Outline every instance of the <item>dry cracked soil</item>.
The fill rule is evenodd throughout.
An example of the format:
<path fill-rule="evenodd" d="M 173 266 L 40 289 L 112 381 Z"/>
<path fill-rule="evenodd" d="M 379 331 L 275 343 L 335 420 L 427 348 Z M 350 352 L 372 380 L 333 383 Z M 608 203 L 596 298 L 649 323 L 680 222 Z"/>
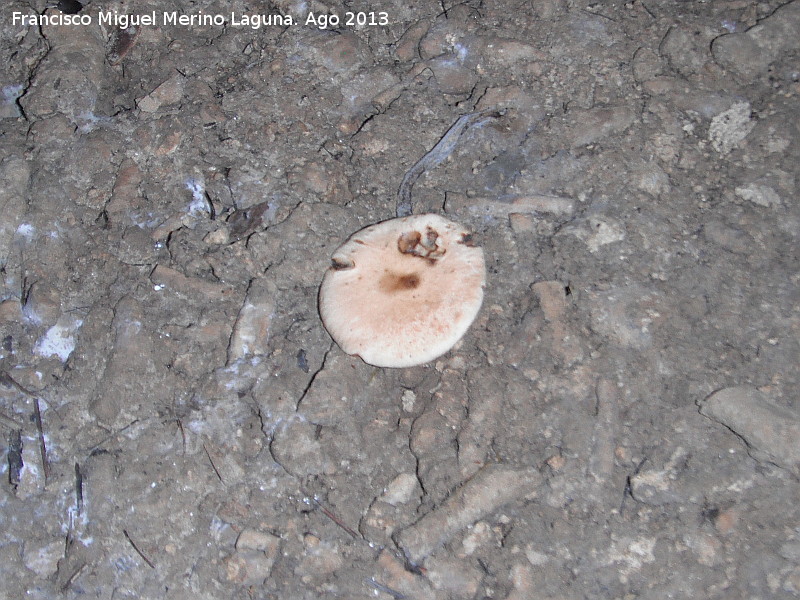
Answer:
<path fill-rule="evenodd" d="M 10 0 L 0 10 L 0 598 L 197 599 L 759 599 L 800 597 L 800 362 L 798 165 L 800 161 L 800 1 L 470 0 L 453 2 L 240 0 L 58 2 Z M 400 185 L 424 156 L 411 196 L 414 213 L 438 213 L 469 228 L 486 255 L 487 281 L 483 306 L 468 333 L 452 350 L 429 364 L 401 369 L 377 368 L 341 351 L 318 317 L 318 288 L 335 249 L 356 230 L 396 215 Z M 460 117 L 481 111 L 488 116 L 429 155 Z"/>

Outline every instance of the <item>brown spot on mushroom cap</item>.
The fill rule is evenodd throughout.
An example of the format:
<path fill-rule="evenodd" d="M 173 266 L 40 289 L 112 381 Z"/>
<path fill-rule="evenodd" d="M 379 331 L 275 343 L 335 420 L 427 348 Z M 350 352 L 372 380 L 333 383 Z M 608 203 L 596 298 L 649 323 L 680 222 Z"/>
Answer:
<path fill-rule="evenodd" d="M 331 267 L 323 279 L 319 297 L 320 314 L 329 333 L 346 353 L 358 355 L 367 363 L 383 367 L 406 367 L 425 363 L 447 352 L 464 334 L 474 319 L 482 303 L 485 269 L 482 249 L 463 243 L 471 235 L 463 227 L 438 215 L 427 214 L 394 219 L 370 226 L 356 233 L 334 253 Z"/>
<path fill-rule="evenodd" d="M 420 276 L 414 273 L 404 274 L 400 274 L 392 272 L 387 272 L 380 278 L 379 285 L 379 289 L 386 293 L 399 293 L 410 290 L 416 289 L 420 283 Z"/>

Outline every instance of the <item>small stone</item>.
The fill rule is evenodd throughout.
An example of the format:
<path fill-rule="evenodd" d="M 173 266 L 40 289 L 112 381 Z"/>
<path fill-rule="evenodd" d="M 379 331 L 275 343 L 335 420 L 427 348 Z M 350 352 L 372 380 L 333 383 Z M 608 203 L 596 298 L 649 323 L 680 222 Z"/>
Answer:
<path fill-rule="evenodd" d="M 411 61 L 418 56 L 418 48 L 421 40 L 428 31 L 430 25 L 427 21 L 423 19 L 414 24 L 404 33 L 403 37 L 399 40 L 394 49 L 395 55 L 400 61 L 405 62 Z"/>
<path fill-rule="evenodd" d="M 209 301 L 224 299 L 231 296 L 234 291 L 232 287 L 227 285 L 209 281 L 195 277 L 189 277 L 174 269 L 157 264 L 150 276 L 150 280 L 158 289 L 176 293 L 180 296 L 196 299 L 205 297 Z"/>
<path fill-rule="evenodd" d="M 210 232 L 203 237 L 204 242 L 210 245 L 223 245 L 228 243 L 230 238 L 229 231 L 227 227 L 221 226 L 220 228 Z"/>
<path fill-rule="evenodd" d="M 445 94 L 465 94 L 470 92 L 474 87 L 478 79 L 477 75 L 471 70 L 462 64 L 454 57 L 450 55 L 444 55 L 429 61 L 429 66 L 434 74 L 440 90 Z"/>
<path fill-rule="evenodd" d="M 630 477 L 631 494 L 637 501 L 654 506 L 660 506 L 678 501 L 679 497 L 671 490 L 671 475 L 669 471 L 663 470 L 652 469 L 640 472 Z"/>
<path fill-rule="evenodd" d="M 648 48 L 641 48 L 634 54 L 632 68 L 635 79 L 639 82 L 643 82 L 651 80 L 662 74 L 662 65 L 659 56 L 652 50 Z"/>
<path fill-rule="evenodd" d="M 299 565 L 295 568 L 294 573 L 296 577 L 300 577 L 310 583 L 321 582 L 332 573 L 342 567 L 344 563 L 343 555 L 337 545 L 323 541 L 316 545 L 311 547 L 307 546 L 305 555 Z"/>
<path fill-rule="evenodd" d="M 519 500 L 534 493 L 541 482 L 541 475 L 534 469 L 519 469 L 496 465 L 491 465 L 481 470 L 454 493 L 442 504 L 415 524 L 401 532 L 398 541 L 411 560 L 418 563 L 437 549 L 460 530 L 511 501 Z"/>
<path fill-rule="evenodd" d="M 449 558 L 435 557 L 426 562 L 426 574 L 435 589 L 447 592 L 450 597 L 459 598 L 474 598 L 477 594 L 480 583 L 484 574 L 476 565 L 468 561 L 460 561 Z"/>
<path fill-rule="evenodd" d="M 544 61 L 548 60 L 548 56 L 543 52 L 535 47 L 515 40 L 500 38 L 490 38 L 486 43 L 486 49 L 485 53 L 489 61 L 504 66 L 509 66 L 519 62 L 534 61 Z"/>
<path fill-rule="evenodd" d="M 246 356 L 261 355 L 267 353 L 271 325 L 274 315 L 277 290 L 273 282 L 263 279 L 254 282 L 250 287 L 236 320 L 228 349 L 228 365 Z"/>
<path fill-rule="evenodd" d="M 531 214 L 511 213 L 509 216 L 509 222 L 514 232 L 519 234 L 524 233 L 529 233 L 535 231 L 535 221 Z"/>
<path fill-rule="evenodd" d="M 412 473 L 401 473 L 390 482 L 381 498 L 385 502 L 394 506 L 407 503 L 411 500 L 414 493 L 418 488 L 418 480 Z"/>
<path fill-rule="evenodd" d="M 73 315 L 65 314 L 60 317 L 55 324 L 46 331 L 44 335 L 39 338 L 34 349 L 34 353 L 43 357 L 49 357 L 54 356 L 59 358 L 61 362 L 65 363 L 74 350 L 76 345 L 76 335 L 81 326 L 83 321 Z"/>
<path fill-rule="evenodd" d="M 683 539 L 686 544 L 695 554 L 699 563 L 706 566 L 712 566 L 716 563 L 718 552 L 721 547 L 721 543 L 715 536 L 705 533 L 698 533 L 689 535 Z"/>
<path fill-rule="evenodd" d="M 23 558 L 25 566 L 42 578 L 46 578 L 56 573 L 58 566 L 58 562 L 64 555 L 64 542 L 59 540 L 41 547 L 26 544 L 26 550 Z"/>
<path fill-rule="evenodd" d="M 744 385 L 720 390 L 699 403 L 700 413 L 720 423 L 742 438 L 753 451 L 767 455 L 768 459 L 783 467 L 800 472 L 800 417 L 789 408 L 775 404 L 764 394 L 752 387 Z"/>
<path fill-rule="evenodd" d="M 13 298 L 0 302 L 0 324 L 18 323 L 22 318 L 22 309 L 19 300 Z"/>
<path fill-rule="evenodd" d="M 226 559 L 223 564 L 224 570 L 224 576 L 227 581 L 243 585 L 256 585 L 260 584 L 269 577 L 275 560 L 270 558 L 265 553 L 255 550 L 237 550 L 235 553 Z"/>
<path fill-rule="evenodd" d="M 668 176 L 655 162 L 651 162 L 637 170 L 635 175 L 637 187 L 643 191 L 653 196 L 657 197 L 670 190 L 670 181 Z"/>
<path fill-rule="evenodd" d="M 718 533 L 725 535 L 732 532 L 738 522 L 739 512 L 732 508 L 730 509 L 720 511 L 714 519 L 714 525 Z"/>
<path fill-rule="evenodd" d="M 743 33 L 735 33 L 718 37 L 712 44 L 712 54 L 717 62 L 741 76 L 751 78 L 767 72 L 770 63 L 800 48 L 800 37 L 796 34 L 800 26 L 800 2 L 787 2 L 768 17 Z"/>
<path fill-rule="evenodd" d="M 676 26 L 671 29 L 662 41 L 659 49 L 667 58 L 672 66 L 684 76 L 688 76 L 699 73 L 708 61 L 708 44 L 706 40 L 692 29 L 680 26 Z"/>
<path fill-rule="evenodd" d="M 477 549 L 489 543 L 494 537 L 494 532 L 490 525 L 485 521 L 479 521 L 470 528 L 469 534 L 465 535 L 462 542 L 463 554 L 466 556 L 472 555 Z"/>
<path fill-rule="evenodd" d="M 275 557 L 277 553 L 277 549 L 280 543 L 280 538 L 272 534 L 253 529 L 244 529 L 238 536 L 235 546 L 237 550 L 256 550 L 264 552 L 269 556 Z"/>
<path fill-rule="evenodd" d="M 626 236 L 623 226 L 616 221 L 610 218 L 602 219 L 595 217 L 589 217 L 588 224 L 590 228 L 590 233 L 586 238 L 586 242 L 590 252 L 595 253 L 603 246 L 624 240 Z"/>
<path fill-rule="evenodd" d="M 596 108 L 575 112 L 565 133 L 567 140 L 571 147 L 587 146 L 612 135 L 620 134 L 637 120 L 635 112 L 627 106 L 619 106 L 606 108 Z M 572 111 L 568 114 L 573 115 Z"/>
<path fill-rule="evenodd" d="M 782 205 L 781 200 L 777 193 L 771 188 L 765 185 L 753 184 L 735 188 L 735 194 L 741 198 L 762 207 L 769 208 Z"/>
<path fill-rule="evenodd" d="M 729 109 L 717 115 L 712 119 L 708 135 L 712 148 L 721 154 L 728 154 L 742 142 L 755 126 L 755 122 L 751 118 L 751 105 L 747 102 L 735 102 Z"/>
<path fill-rule="evenodd" d="M 21 157 L 11 156 L 0 164 L 0 207 L 3 217 L 0 221 L 0 255 L 5 262 L 10 250 L 10 245 L 20 225 L 27 206 L 26 195 L 30 179 L 31 169 L 30 163 Z"/>
<path fill-rule="evenodd" d="M 403 411 L 409 413 L 413 413 L 416 399 L 416 393 L 412 390 L 404 390 L 401 399 Z"/>
<path fill-rule="evenodd" d="M 447 204 L 447 212 L 459 216 L 463 215 L 478 216 L 488 215 L 494 217 L 501 217 L 517 215 L 532 215 L 543 213 L 560 216 L 573 214 L 575 209 L 573 200 L 569 198 L 536 194 L 526 194 L 507 197 L 501 200 L 491 197 L 471 197 L 461 194 L 454 193 L 448 195 Z"/>
<path fill-rule="evenodd" d="M 298 167 L 288 173 L 288 179 L 291 184 L 314 194 L 321 195 L 325 194 L 328 190 L 332 182 L 332 178 L 330 174 L 323 164 L 312 162 Z"/>
<path fill-rule="evenodd" d="M 779 554 L 785 559 L 797 564 L 800 564 L 800 540 L 794 540 L 784 543 L 779 550 Z"/>
<path fill-rule="evenodd" d="M 417 600 L 434 600 L 436 596 L 427 579 L 407 569 L 403 562 L 396 557 L 392 552 L 384 549 L 378 557 L 377 566 L 380 570 L 379 574 L 375 579 L 380 583 L 400 593 L 405 597 Z"/>
<path fill-rule="evenodd" d="M 532 566 L 536 567 L 540 567 L 547 563 L 551 559 L 548 555 L 537 550 L 532 543 L 525 546 L 525 555 L 528 560 Z"/>
<path fill-rule="evenodd" d="M 554 455 L 546 460 L 546 464 L 547 464 L 555 471 L 561 470 L 565 466 L 566 462 L 566 458 L 562 455 Z"/>
<path fill-rule="evenodd" d="M 183 97 L 184 77 L 180 75 L 176 75 L 161 84 L 148 95 L 137 100 L 137 105 L 140 110 L 150 113 L 156 113 L 161 107 L 179 103 Z"/>

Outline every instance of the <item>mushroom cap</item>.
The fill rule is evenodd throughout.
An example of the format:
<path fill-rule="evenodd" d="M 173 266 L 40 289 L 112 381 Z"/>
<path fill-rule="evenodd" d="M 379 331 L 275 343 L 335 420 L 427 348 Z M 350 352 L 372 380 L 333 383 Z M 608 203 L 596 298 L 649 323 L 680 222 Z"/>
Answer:
<path fill-rule="evenodd" d="M 485 266 L 482 248 L 472 246 L 470 233 L 458 224 L 434 214 L 423 214 L 388 220 L 365 228 L 352 235 L 332 256 L 332 265 L 325 275 L 319 292 L 319 308 L 324 325 L 332 337 L 346 353 L 360 356 L 367 363 L 381 367 L 410 367 L 433 360 L 448 351 L 464 334 L 476 316 L 482 303 L 485 280 Z"/>

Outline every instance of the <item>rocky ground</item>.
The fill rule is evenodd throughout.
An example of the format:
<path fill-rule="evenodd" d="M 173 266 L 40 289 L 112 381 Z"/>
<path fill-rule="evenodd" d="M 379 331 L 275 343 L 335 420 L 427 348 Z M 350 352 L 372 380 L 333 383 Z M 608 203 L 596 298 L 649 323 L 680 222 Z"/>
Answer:
<path fill-rule="evenodd" d="M 0 13 L 0 266 L 1 397 L 0 598 L 344 598 L 353 599 L 800 598 L 800 339 L 797 175 L 800 162 L 800 1 L 630 2 L 567 0 L 438 3 L 264 2 L 91 2 L 83 10 L 91 24 L 28 24 L 13 16 L 44 11 L 44 3 L 13 0 Z M 494 108 L 502 115 L 466 131 L 445 161 L 424 173 L 413 189 L 414 212 L 438 212 L 472 229 L 488 260 L 484 306 L 464 340 L 436 362 L 407 369 L 378 369 L 343 353 L 327 334 L 317 312 L 317 291 L 333 251 L 356 229 L 394 216 L 402 178 L 463 114 Z M 99 20 L 102 14 L 155 14 L 156 23 L 123 30 Z M 224 16 L 223 24 L 162 22 L 169 13 Z M 291 15 L 294 24 L 242 25 L 243 15 Z M 337 27 L 305 24 L 308 14 L 341 16 Z M 346 11 L 365 11 L 363 22 L 346 23 Z"/>

